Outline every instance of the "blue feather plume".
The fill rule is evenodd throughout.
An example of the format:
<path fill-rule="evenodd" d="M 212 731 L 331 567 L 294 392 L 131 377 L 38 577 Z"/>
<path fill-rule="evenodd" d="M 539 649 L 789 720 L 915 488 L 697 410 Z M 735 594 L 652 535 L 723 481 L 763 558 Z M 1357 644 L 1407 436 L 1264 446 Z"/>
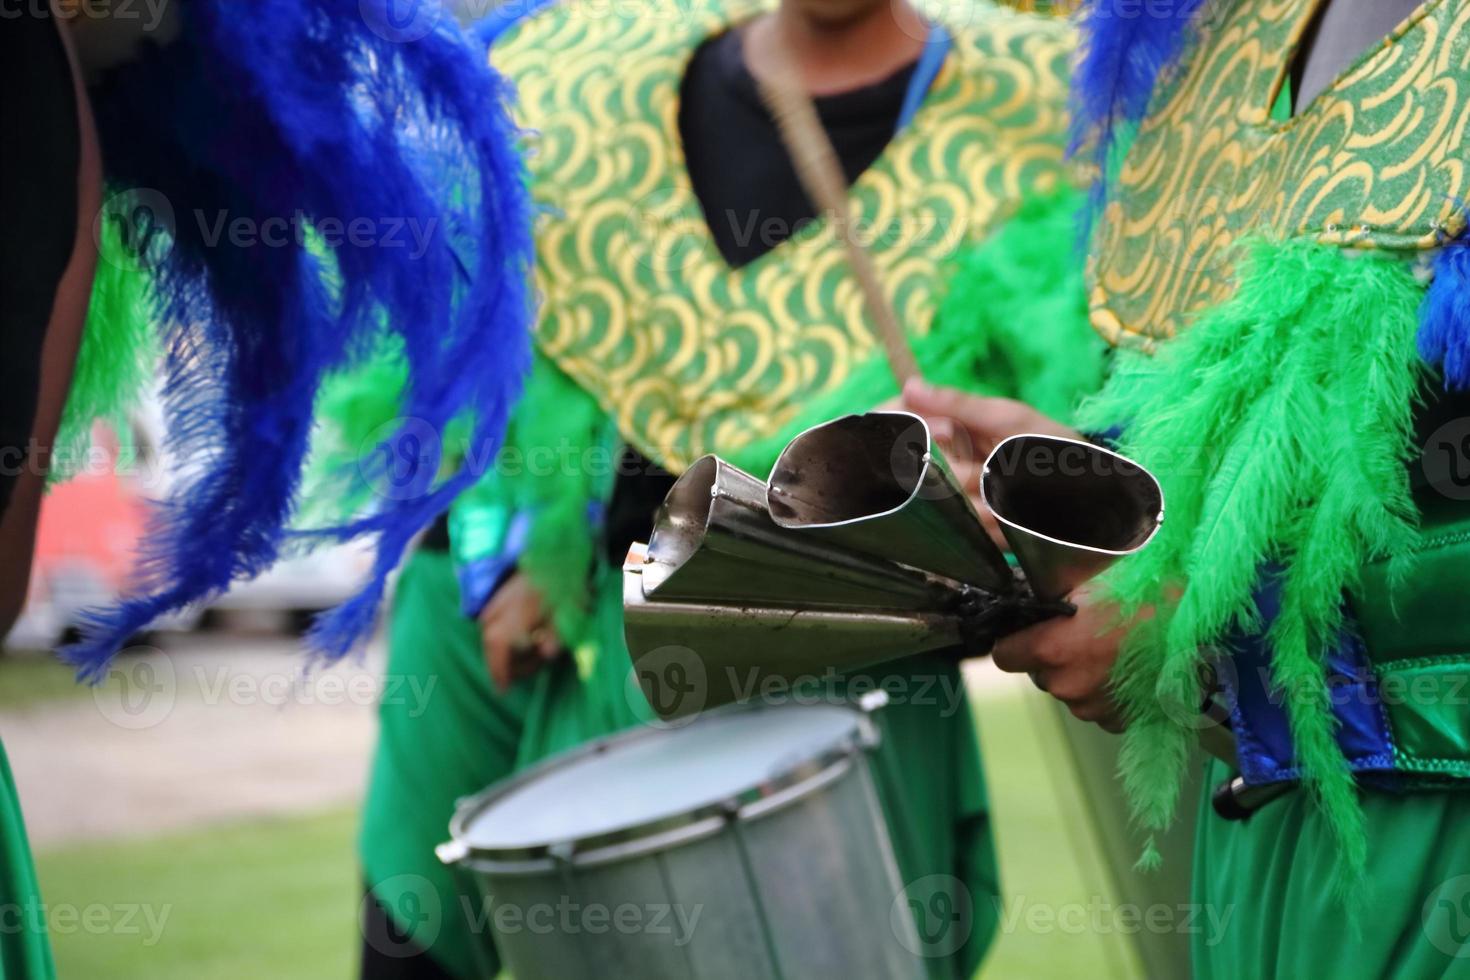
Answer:
<path fill-rule="evenodd" d="M 367 535 L 377 539 L 373 572 L 358 594 L 316 623 L 310 641 L 325 657 L 341 656 L 370 628 L 388 576 L 410 541 L 477 477 L 469 468 L 442 477 L 440 435 L 457 416 L 473 420 L 467 458 L 489 459 L 529 362 L 531 211 L 506 102 L 507 87 L 436 0 L 421 0 L 408 24 L 393 0 L 193 0 L 180 6 L 181 36 L 102 78 L 92 96 L 110 185 L 166 201 L 173 213 L 171 243 L 151 266 L 165 364 L 163 397 L 170 450 L 186 470 L 152 516 L 135 593 L 91 615 L 80 641 L 62 653 L 94 677 L 123 641 L 162 614 L 206 599 L 269 568 L 289 547 Z M 374 454 L 384 495 L 372 517 L 303 534 L 289 530 L 311 434 L 314 400 L 324 374 L 353 367 L 381 349 L 391 335 L 408 363 L 401 422 Z M 237 220 L 273 238 L 231 237 Z"/>
<path fill-rule="evenodd" d="M 1462 239 L 1448 244 L 1442 249 L 1435 262 L 1433 280 L 1427 292 L 1420 311 L 1419 350 L 1424 360 L 1442 371 L 1447 391 L 1470 391 L 1470 239 Z"/>
<path fill-rule="evenodd" d="M 1080 57 L 1072 78 L 1070 152 L 1074 156 L 1084 152 L 1096 169 L 1096 178 L 1081 218 L 1080 235 L 1085 246 L 1093 224 L 1105 203 L 1120 127 L 1139 121 L 1144 116 L 1160 73 L 1182 54 L 1189 25 L 1207 0 L 1178 0 L 1170 5 L 1142 4 L 1134 0 L 1089 0 L 1080 13 L 1081 46 Z"/>

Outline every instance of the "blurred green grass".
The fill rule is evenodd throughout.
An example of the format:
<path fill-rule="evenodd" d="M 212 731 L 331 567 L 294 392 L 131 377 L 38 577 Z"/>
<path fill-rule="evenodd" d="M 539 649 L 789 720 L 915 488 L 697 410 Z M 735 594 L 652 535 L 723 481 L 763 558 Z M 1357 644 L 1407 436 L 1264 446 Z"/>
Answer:
<path fill-rule="evenodd" d="M 147 906 L 163 928 L 152 946 L 143 914 L 135 917 L 138 933 L 52 930 L 58 977 L 166 980 L 237 980 L 242 977 L 306 978 L 346 978 L 355 974 L 358 937 L 356 915 L 360 896 L 354 854 L 355 812 L 348 810 L 288 819 L 265 819 L 143 841 L 116 841 L 43 853 L 36 857 L 43 899 L 50 908 L 104 905 L 111 908 Z"/>
<path fill-rule="evenodd" d="M 354 842 L 356 815 L 350 810 L 294 818 L 253 821 L 153 839 L 71 847 L 38 856 L 44 900 L 52 906 L 147 904 L 168 914 L 159 942 L 149 946 L 144 935 L 92 934 L 79 930 L 53 935 L 60 977 L 108 977 L 114 980 L 231 980 L 243 976 L 268 976 L 282 980 L 318 980 L 354 977 L 359 939 L 355 923 L 359 899 Z M 1095 842 L 1067 815 L 1079 813 L 1079 800 L 1049 775 L 1043 745 L 1030 692 L 1009 690 L 975 699 L 995 813 L 1006 906 L 1002 911 L 1002 930 L 982 970 L 981 980 L 1086 977 L 1122 980 L 1139 975 L 1122 936 L 1025 928 L 1025 910 L 1087 901 L 1102 889 Z"/>
<path fill-rule="evenodd" d="M 1080 977 L 1096 980 L 1132 980 L 1143 975 L 1130 941 L 1115 930 L 1106 934 L 1049 927 L 1028 929 L 1028 914 L 1037 909 L 1049 914 L 1067 906 L 1083 905 L 1110 892 L 1098 849 L 1100 845 L 1080 815 L 1086 812 L 1077 787 L 1065 767 L 1059 779 L 1051 771 L 1065 762 L 1048 755 L 1061 749 L 1060 739 L 1040 724 L 1052 722 L 1044 696 L 1027 686 L 973 698 L 979 726 L 1001 869 L 1001 930 L 980 972 L 980 980 L 1045 980 Z"/>
<path fill-rule="evenodd" d="M 90 687 L 76 683 L 75 669 L 57 660 L 53 654 L 43 651 L 7 649 L 0 653 L 0 711 L 30 709 L 50 702 L 90 696 Z"/>

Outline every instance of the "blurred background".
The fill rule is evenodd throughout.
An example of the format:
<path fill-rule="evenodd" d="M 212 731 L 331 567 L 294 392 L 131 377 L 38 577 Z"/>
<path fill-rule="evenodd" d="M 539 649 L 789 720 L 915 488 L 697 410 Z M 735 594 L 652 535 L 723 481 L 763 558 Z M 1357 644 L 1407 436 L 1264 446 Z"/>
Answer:
<path fill-rule="evenodd" d="M 284 980 L 356 977 L 362 887 L 355 857 L 358 812 L 375 738 L 377 702 L 384 697 L 404 698 L 430 712 L 434 691 L 403 689 L 384 676 L 384 644 L 374 639 L 359 656 L 328 668 L 308 666 L 300 636 L 314 614 L 348 596 L 368 567 L 368 553 L 349 546 L 286 562 L 203 608 L 160 624 L 133 642 L 98 685 L 81 685 L 51 651 L 74 636 L 82 610 L 108 600 L 122 586 L 143 528 L 146 499 L 166 494 L 158 412 L 146 408 L 121 435 L 100 430 L 81 474 L 52 490 L 43 508 L 28 604 L 0 655 L 0 727 L 27 819 L 60 976 L 197 980 L 268 976 Z M 1144 976 L 1130 938 L 1067 761 L 1058 757 L 1057 715 L 1027 681 L 973 661 L 966 674 L 980 725 L 1005 893 L 999 934 L 980 975 L 985 978 L 1085 976 L 1110 980 Z M 461 0 L 462 20 L 484 12 L 484 2 Z"/>
<path fill-rule="evenodd" d="M 364 567 L 363 554 L 347 548 L 287 564 L 192 614 L 137 639 L 99 686 L 83 686 L 47 651 L 74 629 L 78 611 L 116 588 L 141 528 L 141 502 L 150 478 L 148 419 L 138 421 L 139 459 L 100 467 L 55 490 L 45 503 L 32 592 L 25 616 L 0 658 L 0 728 L 11 759 L 35 852 L 60 976 L 206 980 L 254 975 L 317 980 L 355 976 L 360 888 L 354 853 L 357 810 L 373 744 L 377 701 L 391 696 L 432 711 L 434 690 L 400 689 L 383 676 L 383 647 L 376 640 L 356 660 L 309 670 L 299 635 L 312 613 L 345 596 Z M 1001 932 L 982 977 L 1142 976 L 1122 918 L 1115 916 L 1097 841 L 1081 819 L 1075 781 L 1041 747 L 1058 745 L 1055 715 L 1028 683 L 973 662 L 966 675 L 979 719 L 1003 873 Z M 115 453 L 118 440 L 100 438 L 100 450 Z"/>

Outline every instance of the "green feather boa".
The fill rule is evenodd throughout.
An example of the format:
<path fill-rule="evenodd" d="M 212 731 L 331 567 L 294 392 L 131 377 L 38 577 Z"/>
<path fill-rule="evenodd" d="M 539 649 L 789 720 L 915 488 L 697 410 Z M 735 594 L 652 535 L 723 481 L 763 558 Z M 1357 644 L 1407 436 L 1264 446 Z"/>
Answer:
<path fill-rule="evenodd" d="M 1107 388 L 1081 411 L 1083 426 L 1095 431 L 1123 427 L 1122 451 L 1157 473 L 1165 489 L 1168 518 L 1158 538 L 1144 552 L 1114 568 L 1105 581 L 1127 616 L 1152 607 L 1157 615 L 1131 634 L 1113 676 L 1117 693 L 1130 717 L 1121 763 L 1125 785 L 1141 824 L 1150 831 L 1167 827 L 1175 811 L 1181 773 L 1196 731 L 1185 719 L 1202 700 L 1199 670 L 1205 650 L 1239 628 L 1259 628 L 1252 594 L 1264 565 L 1283 568 L 1281 611 L 1267 629 L 1273 677 L 1284 699 L 1304 783 L 1313 793 L 1340 847 L 1337 887 L 1349 890 L 1365 865 L 1366 835 L 1354 781 L 1335 738 L 1323 657 L 1343 626 L 1343 597 L 1372 557 L 1401 554 L 1412 542 L 1417 518 L 1408 477 L 1414 405 L 1424 370 L 1413 351 L 1423 287 L 1402 257 L 1350 253 L 1304 241 L 1256 241 L 1243 248 L 1235 297 L 1208 312 L 1154 358 L 1122 353 Z M 1158 859 L 1150 841 L 1143 863 Z"/>

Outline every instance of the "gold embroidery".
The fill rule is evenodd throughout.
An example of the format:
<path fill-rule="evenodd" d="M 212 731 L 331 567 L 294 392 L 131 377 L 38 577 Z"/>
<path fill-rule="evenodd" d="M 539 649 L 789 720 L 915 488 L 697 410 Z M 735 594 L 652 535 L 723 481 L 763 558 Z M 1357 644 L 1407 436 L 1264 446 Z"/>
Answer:
<path fill-rule="evenodd" d="M 727 452 L 777 431 L 803 401 L 839 384 L 854 363 L 877 350 L 858 293 L 825 222 L 813 225 L 740 270 L 730 270 L 715 248 L 686 172 L 677 130 L 678 92 L 688 59 L 703 40 L 762 9 L 751 2 L 726 7 L 709 0 L 573 0 L 532 17 L 495 49 L 494 61 L 516 83 L 522 123 L 530 129 L 534 194 L 545 209 L 538 226 L 538 286 L 543 300 L 537 342 L 615 417 L 626 439 L 676 471 L 713 449 Z M 1067 175 L 1063 159 L 1066 67 L 1073 32 L 1060 20 L 1019 14 L 980 3 L 947 7 L 953 47 L 914 123 L 898 136 L 851 190 L 858 227 L 876 235 L 874 257 L 901 317 L 916 334 L 926 330 L 937 303 L 944 261 L 960 243 L 980 237 L 1027 193 L 1050 191 Z"/>

